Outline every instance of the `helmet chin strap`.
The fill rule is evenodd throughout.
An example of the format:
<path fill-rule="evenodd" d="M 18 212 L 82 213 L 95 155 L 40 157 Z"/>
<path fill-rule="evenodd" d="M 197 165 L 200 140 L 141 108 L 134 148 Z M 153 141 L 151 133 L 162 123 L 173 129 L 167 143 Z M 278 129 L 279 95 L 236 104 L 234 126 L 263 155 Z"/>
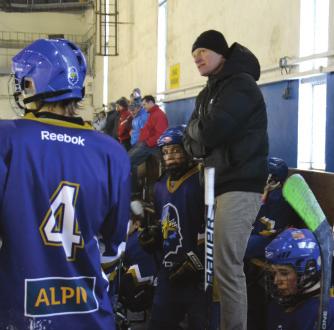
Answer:
<path fill-rule="evenodd" d="M 292 309 L 296 307 L 299 304 L 303 302 L 307 299 L 314 296 L 318 295 L 320 292 L 320 282 L 318 287 L 315 286 L 313 288 L 312 286 L 312 290 L 298 294 L 292 297 L 292 299 L 284 304 L 282 305 L 286 306 L 287 309 Z"/>
<path fill-rule="evenodd" d="M 15 92 L 13 95 L 15 102 L 19 108 L 23 110 L 27 110 L 27 108 L 21 105 L 19 97 L 21 97 L 19 96 L 23 94 L 20 92 Z"/>
<path fill-rule="evenodd" d="M 26 104 L 33 102 L 39 101 L 43 101 L 45 99 L 58 96 L 71 92 L 71 90 L 69 89 L 65 89 L 63 90 L 55 91 L 36 94 L 32 96 L 28 97 L 23 100 L 23 103 Z"/>
<path fill-rule="evenodd" d="M 313 293 L 318 290 L 320 290 L 320 281 L 319 281 L 312 286 L 304 291 L 305 294 Z"/>
<path fill-rule="evenodd" d="M 26 104 L 28 103 L 24 102 L 25 100 L 20 101 L 20 95 L 22 95 L 23 94 L 19 92 L 15 92 L 13 95 L 16 105 L 25 113 L 38 111 L 43 107 L 44 103 L 41 101 L 37 103 L 34 104 L 36 104 L 36 108 L 29 108 L 22 105 L 22 101 L 25 105 Z M 31 103 L 30 101 L 29 103 Z M 38 107 L 37 105 L 38 103 Z"/>

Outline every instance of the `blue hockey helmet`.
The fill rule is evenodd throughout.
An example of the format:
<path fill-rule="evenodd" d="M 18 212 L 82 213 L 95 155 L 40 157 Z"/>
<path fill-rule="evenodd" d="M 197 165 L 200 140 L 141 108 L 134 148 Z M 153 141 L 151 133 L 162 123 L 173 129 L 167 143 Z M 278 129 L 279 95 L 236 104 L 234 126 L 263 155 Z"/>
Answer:
<path fill-rule="evenodd" d="M 73 43 L 65 39 L 40 39 L 35 41 L 18 53 L 12 60 L 12 70 L 15 77 L 16 93 L 23 93 L 26 81 L 32 80 L 34 87 L 34 95 L 23 99 L 24 104 L 40 100 L 47 103 L 71 99 L 81 100 L 84 96 L 84 89 L 83 85 L 86 74 L 86 60 L 80 48 Z"/>
<path fill-rule="evenodd" d="M 183 145 L 183 138 L 185 130 L 185 125 L 180 125 L 175 127 L 169 128 L 161 135 L 157 141 L 157 145 L 160 147 L 165 147 L 163 146 L 175 144 Z"/>
<path fill-rule="evenodd" d="M 270 157 L 268 161 L 268 170 L 270 175 L 271 173 L 271 177 L 277 181 L 279 181 L 282 183 L 285 181 L 288 175 L 288 167 L 284 160 L 280 158 L 274 157 Z"/>
<path fill-rule="evenodd" d="M 300 229 L 290 228 L 285 230 L 280 234 L 270 243 L 265 247 L 265 256 L 268 262 L 272 264 L 286 265 L 290 265 L 295 269 L 297 273 L 302 275 L 309 270 L 308 268 L 310 263 L 313 264 L 314 269 L 316 272 L 320 272 L 320 253 L 319 246 L 312 232 L 307 229 Z"/>
<path fill-rule="evenodd" d="M 307 291 L 307 295 L 317 294 L 318 290 L 317 285 L 320 279 L 321 267 L 320 248 L 313 234 L 307 229 L 299 229 L 289 228 L 284 231 L 275 238 L 265 249 L 265 256 L 267 261 L 273 265 L 283 265 L 290 266 L 295 270 L 297 277 L 296 292 L 289 295 L 282 295 L 279 288 L 275 283 L 275 273 L 267 272 L 266 277 L 266 281 L 267 289 L 273 298 L 280 304 L 288 306 L 292 306 L 302 300 Z"/>

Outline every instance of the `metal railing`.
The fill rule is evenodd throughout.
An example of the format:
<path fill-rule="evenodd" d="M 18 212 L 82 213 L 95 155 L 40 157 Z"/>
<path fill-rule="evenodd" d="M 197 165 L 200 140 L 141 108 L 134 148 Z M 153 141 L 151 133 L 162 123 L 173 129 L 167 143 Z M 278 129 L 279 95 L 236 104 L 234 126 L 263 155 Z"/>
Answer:
<path fill-rule="evenodd" d="M 98 31 L 98 40 L 97 55 L 106 56 L 118 56 L 118 37 L 117 33 L 118 21 L 118 0 L 96 0 L 96 15 Z"/>
<path fill-rule="evenodd" d="M 0 49 L 21 49 L 25 47 L 35 40 L 43 38 L 48 39 L 51 34 L 32 32 L 8 31 L 0 31 Z M 90 51 L 90 47 L 94 47 L 95 39 L 94 27 L 92 28 L 82 35 L 72 34 L 64 34 L 64 38 L 69 40 L 73 42 L 79 46 L 86 56 L 88 68 L 87 67 L 88 74 L 92 74 L 94 66 L 94 59 L 90 58 L 95 54 Z M 6 56 L 6 54 L 1 54 L 0 52 L 0 56 Z M 9 53 L 8 56 L 12 56 Z"/>
<path fill-rule="evenodd" d="M 94 2 L 93 0 L 0 0 L 0 9 L 9 12 L 42 11 L 63 11 L 67 10 L 77 11 L 81 11 L 93 6 Z"/>

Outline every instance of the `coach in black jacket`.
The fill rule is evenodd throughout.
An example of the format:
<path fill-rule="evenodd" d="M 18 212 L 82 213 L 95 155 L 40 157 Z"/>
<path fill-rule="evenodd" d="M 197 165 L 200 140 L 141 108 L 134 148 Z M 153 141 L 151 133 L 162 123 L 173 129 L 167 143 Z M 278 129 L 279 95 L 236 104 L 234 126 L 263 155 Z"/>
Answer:
<path fill-rule="evenodd" d="M 212 166 L 216 168 L 215 187 L 215 193 L 217 197 L 217 204 L 214 234 L 214 257 L 215 275 L 218 281 L 221 300 L 221 330 L 246 330 L 247 320 L 247 302 L 245 276 L 243 270 L 243 259 L 253 223 L 259 210 L 261 197 L 267 176 L 267 162 L 268 146 L 266 109 L 262 94 L 256 83 L 260 75 L 260 66 L 256 57 L 246 48 L 235 42 L 229 49 L 224 36 L 219 32 L 212 29 L 201 34 L 196 40 L 192 48 L 192 54 L 196 65 L 201 75 L 208 77 L 207 86 L 201 91 L 196 100 L 196 107 L 187 127 L 184 143 L 187 152 L 194 157 L 203 158 L 206 166 Z"/>

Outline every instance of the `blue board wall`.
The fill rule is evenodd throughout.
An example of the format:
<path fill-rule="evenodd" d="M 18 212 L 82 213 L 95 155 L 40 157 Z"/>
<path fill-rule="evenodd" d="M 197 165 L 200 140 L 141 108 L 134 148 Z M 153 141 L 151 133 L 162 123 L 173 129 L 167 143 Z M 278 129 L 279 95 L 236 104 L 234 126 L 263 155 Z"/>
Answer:
<path fill-rule="evenodd" d="M 327 108 L 326 117 L 327 115 L 326 122 L 326 171 L 334 172 L 334 152 L 333 148 L 334 144 L 334 74 L 330 72 L 327 76 Z"/>
<path fill-rule="evenodd" d="M 299 84 L 298 80 L 294 80 L 294 81 L 274 83 L 260 86 L 266 103 L 268 119 L 269 151 L 269 156 L 273 156 L 281 158 L 285 160 L 289 167 L 297 167 L 297 152 L 298 130 L 298 94 Z M 288 88 L 288 95 L 283 96 Z"/>
<path fill-rule="evenodd" d="M 267 108 L 268 120 L 268 131 L 270 147 L 269 155 L 283 158 L 287 163 L 289 167 L 297 167 L 298 120 L 298 102 L 299 80 L 288 81 L 267 84 L 260 86 L 263 93 Z M 334 172 L 334 74 L 330 72 L 327 76 L 327 115 L 326 138 L 326 171 Z M 165 103 L 165 109 L 169 122 L 169 126 L 173 126 L 185 123 L 188 121 L 194 108 L 195 98 L 192 98 L 173 102 Z M 283 97 L 287 87 L 289 87 L 289 95 Z"/>
<path fill-rule="evenodd" d="M 164 105 L 166 114 L 168 119 L 169 127 L 171 127 L 183 124 L 187 124 L 195 106 L 195 98 L 188 98 L 190 99 L 186 99 L 165 103 Z"/>

